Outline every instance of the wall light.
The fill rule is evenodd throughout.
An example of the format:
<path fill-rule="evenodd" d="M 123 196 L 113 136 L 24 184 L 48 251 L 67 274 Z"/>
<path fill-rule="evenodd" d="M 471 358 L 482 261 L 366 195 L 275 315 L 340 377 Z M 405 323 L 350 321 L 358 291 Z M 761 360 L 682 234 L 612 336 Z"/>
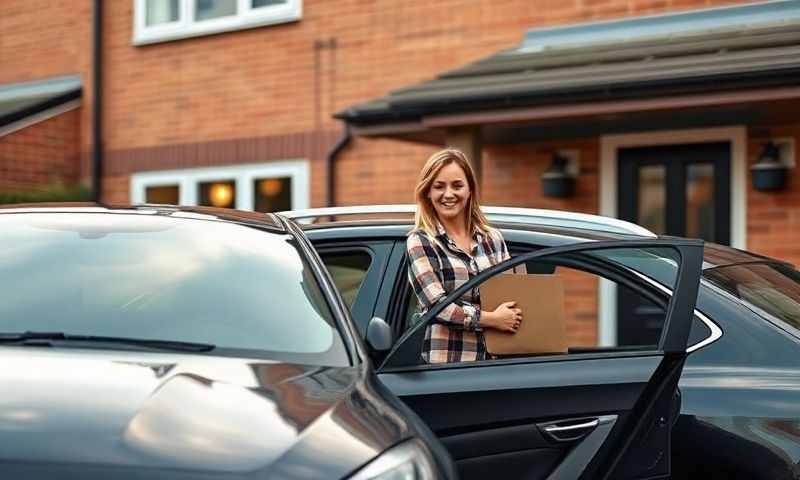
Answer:
<path fill-rule="evenodd" d="M 782 161 L 781 154 L 781 150 L 776 143 L 771 140 L 764 145 L 756 163 L 750 167 L 752 179 L 752 185 L 755 190 L 760 191 L 780 191 L 785 187 L 788 169 L 788 165 Z"/>
<path fill-rule="evenodd" d="M 229 207 L 233 201 L 233 191 L 230 185 L 223 183 L 214 183 L 209 190 L 209 200 L 214 207 Z"/>
<path fill-rule="evenodd" d="M 564 152 L 558 151 L 553 154 L 553 158 L 551 164 L 544 172 L 541 177 L 543 194 L 547 197 L 558 198 L 566 198 L 574 195 L 577 172 L 577 152 Z"/>

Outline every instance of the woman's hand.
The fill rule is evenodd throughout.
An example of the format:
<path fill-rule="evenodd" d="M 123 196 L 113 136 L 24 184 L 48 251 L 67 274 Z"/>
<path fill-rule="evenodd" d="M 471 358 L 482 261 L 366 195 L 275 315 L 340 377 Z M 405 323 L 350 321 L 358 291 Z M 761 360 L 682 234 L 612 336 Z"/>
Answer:
<path fill-rule="evenodd" d="M 522 320 L 522 312 L 520 308 L 516 308 L 516 302 L 505 302 L 501 304 L 492 312 L 482 312 L 481 317 L 481 323 L 484 323 L 486 327 L 494 328 L 501 331 L 512 333 L 516 333 Z"/>

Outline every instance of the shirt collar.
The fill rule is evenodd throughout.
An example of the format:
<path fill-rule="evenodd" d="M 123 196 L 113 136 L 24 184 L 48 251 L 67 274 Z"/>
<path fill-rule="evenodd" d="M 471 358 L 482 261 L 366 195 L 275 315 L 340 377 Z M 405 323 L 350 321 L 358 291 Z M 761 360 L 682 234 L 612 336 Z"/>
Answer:
<path fill-rule="evenodd" d="M 453 242 L 451 238 L 448 236 L 446 231 L 440 221 L 436 220 L 436 226 L 437 236 L 445 239 L 449 242 Z M 483 241 L 483 232 L 479 228 L 473 227 L 473 232 L 472 236 L 478 244 Z"/>

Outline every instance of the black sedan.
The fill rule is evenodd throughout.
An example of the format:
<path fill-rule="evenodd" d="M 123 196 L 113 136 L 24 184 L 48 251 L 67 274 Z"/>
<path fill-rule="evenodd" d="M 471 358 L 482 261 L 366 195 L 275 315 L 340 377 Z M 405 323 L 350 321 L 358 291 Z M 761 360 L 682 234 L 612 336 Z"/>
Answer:
<path fill-rule="evenodd" d="M 0 210 L 0 479 L 300 479 L 313 478 L 428 479 L 453 477 L 451 460 L 423 423 L 378 382 L 354 328 L 314 251 L 294 224 L 275 216 L 232 211 L 162 207 L 49 206 Z"/>
<path fill-rule="evenodd" d="M 769 480 L 800 479 L 800 273 L 787 263 L 712 243 L 702 247 L 702 275 L 693 316 L 688 308 L 695 298 L 674 299 L 682 294 L 677 275 L 690 256 L 671 253 L 648 242 L 656 237 L 642 228 L 619 220 L 571 213 L 508 208 L 486 208 L 490 220 L 503 231 L 516 263 L 526 263 L 529 272 L 558 273 L 566 277 L 566 309 L 571 321 L 569 354 L 534 356 L 457 365 L 421 365 L 413 348 L 395 345 L 388 357 L 378 349 L 371 350 L 374 359 L 384 363 L 377 376 L 427 423 L 452 454 L 462 478 L 484 478 L 493 474 L 506 478 L 605 478 L 653 478 L 700 479 L 740 478 Z M 404 244 L 414 206 L 372 206 L 285 212 L 300 222 L 328 268 L 352 312 L 358 331 L 368 337 L 378 317 L 387 322 L 399 344 L 418 346 L 421 320 L 415 315 L 416 302 L 407 284 Z M 688 345 L 671 344 L 675 322 L 692 319 Z M 601 246 L 601 250 L 575 250 L 575 245 Z M 683 309 L 679 317 L 669 301 Z M 683 350 L 688 353 L 680 373 Z"/>

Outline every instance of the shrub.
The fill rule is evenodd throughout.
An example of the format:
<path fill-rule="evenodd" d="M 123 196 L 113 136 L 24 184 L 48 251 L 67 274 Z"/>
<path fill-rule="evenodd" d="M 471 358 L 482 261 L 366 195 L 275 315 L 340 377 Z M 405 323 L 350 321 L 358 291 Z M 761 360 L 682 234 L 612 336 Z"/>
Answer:
<path fill-rule="evenodd" d="M 89 201 L 91 198 L 91 192 L 84 185 L 65 186 L 59 183 L 56 183 L 42 188 L 23 191 L 0 192 L 0 204 L 30 203 L 51 202 L 60 202 Z"/>

